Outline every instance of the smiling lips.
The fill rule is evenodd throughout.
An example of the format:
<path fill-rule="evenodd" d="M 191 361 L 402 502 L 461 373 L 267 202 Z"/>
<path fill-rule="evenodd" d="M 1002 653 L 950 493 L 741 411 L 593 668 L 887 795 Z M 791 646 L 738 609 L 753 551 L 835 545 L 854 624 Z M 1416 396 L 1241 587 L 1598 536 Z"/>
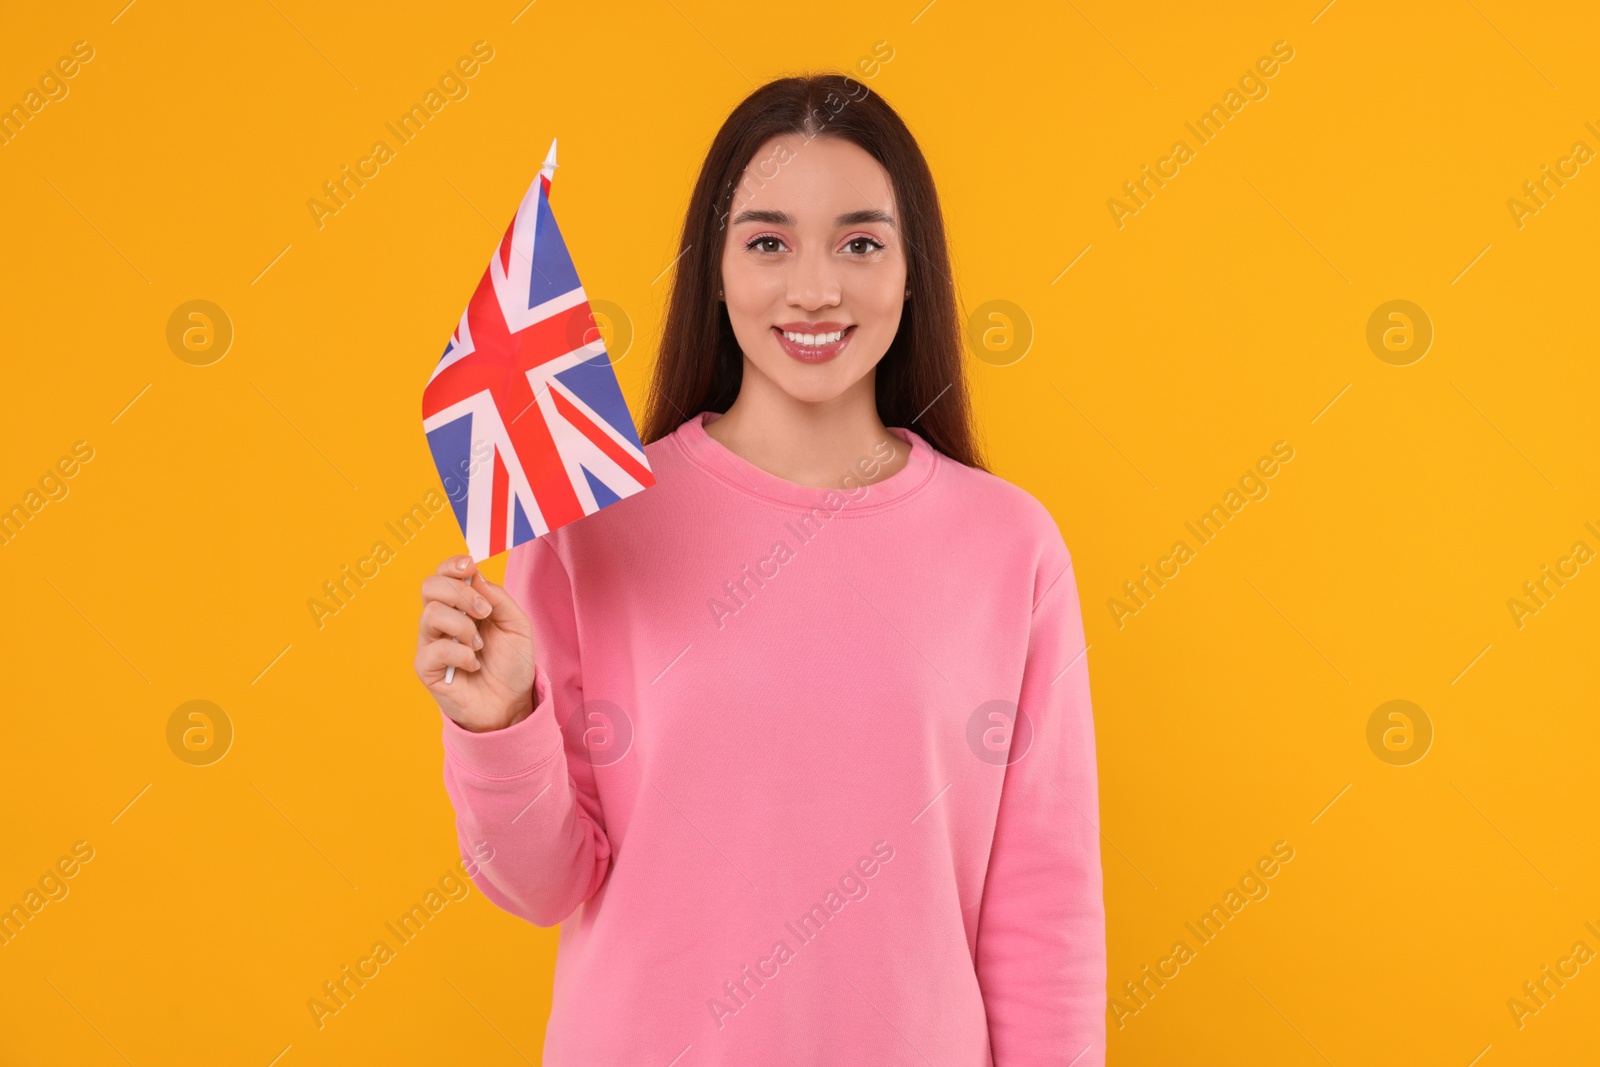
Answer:
<path fill-rule="evenodd" d="M 836 322 L 791 322 L 772 327 L 773 332 L 782 348 L 791 356 L 803 362 L 820 363 L 834 358 L 846 347 L 855 329 L 855 325 Z"/>

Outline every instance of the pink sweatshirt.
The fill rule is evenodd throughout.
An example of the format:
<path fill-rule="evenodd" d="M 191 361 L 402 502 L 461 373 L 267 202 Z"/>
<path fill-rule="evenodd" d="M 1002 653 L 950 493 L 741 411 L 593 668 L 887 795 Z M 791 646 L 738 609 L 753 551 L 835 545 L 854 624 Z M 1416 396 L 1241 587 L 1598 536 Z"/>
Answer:
<path fill-rule="evenodd" d="M 1105 951 L 1096 766 L 1084 633 L 1071 557 L 1049 512 L 1023 489 L 939 455 L 914 431 L 891 429 L 912 451 L 904 468 L 870 486 L 841 470 L 839 490 L 800 486 L 748 463 L 704 432 L 705 412 L 646 448 L 657 485 L 511 551 L 505 587 L 532 617 L 537 665 L 533 714 L 505 730 L 472 734 L 443 715 L 444 778 L 473 880 L 498 907 L 540 926 L 562 924 L 543 1062 L 550 1067 L 744 1067 L 767 1063 L 928 1067 L 1101 1067 L 1105 1053 Z M 869 473 L 891 455 L 885 441 L 860 464 Z"/>

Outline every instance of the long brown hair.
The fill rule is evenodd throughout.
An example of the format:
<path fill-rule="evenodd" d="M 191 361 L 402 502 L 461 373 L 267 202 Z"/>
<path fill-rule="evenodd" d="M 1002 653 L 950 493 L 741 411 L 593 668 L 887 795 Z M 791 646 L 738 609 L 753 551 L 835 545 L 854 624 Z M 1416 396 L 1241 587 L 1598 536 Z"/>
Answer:
<path fill-rule="evenodd" d="M 969 391 L 963 368 L 961 326 L 941 210 L 930 169 L 918 145 L 899 115 L 878 95 L 845 74 L 825 73 L 777 79 L 755 90 L 732 111 L 716 135 L 700 171 L 686 215 L 659 353 L 645 410 L 643 440 L 646 444 L 671 434 L 682 422 L 702 411 L 726 412 L 739 393 L 744 362 L 725 307 L 716 297 L 728 212 L 742 173 L 762 145 L 775 136 L 836 137 L 850 141 L 872 155 L 888 172 L 896 201 L 898 230 L 907 248 L 907 286 L 911 293 L 897 333 L 876 369 L 875 390 L 879 417 L 886 426 L 914 428 L 934 449 L 966 465 L 986 470 L 973 430 Z"/>

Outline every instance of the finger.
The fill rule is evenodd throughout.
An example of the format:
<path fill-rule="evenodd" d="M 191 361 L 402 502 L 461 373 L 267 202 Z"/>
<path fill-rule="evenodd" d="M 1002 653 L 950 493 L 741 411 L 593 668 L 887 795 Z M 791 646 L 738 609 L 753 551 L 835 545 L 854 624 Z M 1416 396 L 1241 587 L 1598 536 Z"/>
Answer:
<path fill-rule="evenodd" d="M 489 601 L 471 589 L 464 581 L 436 574 L 426 577 L 421 585 L 424 603 L 431 600 L 441 602 L 476 618 L 488 617 L 492 609 Z"/>
<path fill-rule="evenodd" d="M 429 601 L 423 609 L 421 620 L 422 635 L 425 639 L 448 638 L 453 637 L 469 648 L 482 648 L 483 641 L 473 620 L 455 608 L 438 601 Z"/>
<path fill-rule="evenodd" d="M 475 671 L 481 669 L 481 659 L 467 646 L 444 638 L 430 642 L 419 651 L 417 658 L 417 666 L 420 672 L 442 676 L 448 666 L 455 666 L 458 670 Z"/>
<path fill-rule="evenodd" d="M 488 605 L 488 611 L 481 614 L 475 614 L 479 618 L 486 618 L 494 614 L 496 608 L 501 609 L 497 621 L 518 618 L 521 613 L 520 609 L 503 587 L 491 581 L 480 571 L 475 570 L 464 581 L 475 597 L 474 604 L 482 603 Z"/>
<path fill-rule="evenodd" d="M 479 575 L 475 561 L 468 555 L 456 555 L 448 558 L 442 562 L 436 572 L 437 575 L 460 581 L 466 590 L 468 599 L 463 602 L 463 609 L 478 617 L 482 617 L 492 611 L 492 606 L 488 600 L 483 602 L 490 607 L 472 610 L 472 606 L 476 605 L 480 594 L 474 587 L 474 578 Z"/>
<path fill-rule="evenodd" d="M 490 581 L 479 573 L 472 587 L 488 600 L 492 608 L 499 610 L 503 606 L 520 610 L 514 599 L 504 587 Z"/>

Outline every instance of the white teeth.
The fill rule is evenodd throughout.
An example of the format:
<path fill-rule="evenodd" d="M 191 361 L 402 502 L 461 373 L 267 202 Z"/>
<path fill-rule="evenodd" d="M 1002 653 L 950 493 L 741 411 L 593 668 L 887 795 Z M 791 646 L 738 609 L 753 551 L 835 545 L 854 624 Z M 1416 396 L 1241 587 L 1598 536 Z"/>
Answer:
<path fill-rule="evenodd" d="M 835 331 L 824 334 L 804 334 L 784 331 L 784 336 L 793 343 L 802 344 L 809 346 L 819 346 L 833 343 L 843 338 L 844 331 Z"/>

